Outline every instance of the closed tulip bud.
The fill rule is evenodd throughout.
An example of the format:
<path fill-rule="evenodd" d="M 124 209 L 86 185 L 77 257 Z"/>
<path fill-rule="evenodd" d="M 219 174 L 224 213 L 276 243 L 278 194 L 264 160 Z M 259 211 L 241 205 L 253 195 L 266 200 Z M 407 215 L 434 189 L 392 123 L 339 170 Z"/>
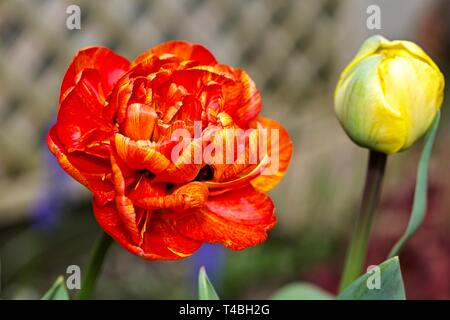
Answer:
<path fill-rule="evenodd" d="M 415 143 L 427 131 L 440 107 L 443 99 L 444 83 L 444 78 L 438 67 L 420 47 L 410 41 L 390 41 L 380 36 L 374 36 L 366 40 L 353 60 L 342 73 L 338 82 L 335 92 L 335 111 L 342 126 L 351 139 L 360 146 L 376 151 L 391 154 L 405 150 Z"/>

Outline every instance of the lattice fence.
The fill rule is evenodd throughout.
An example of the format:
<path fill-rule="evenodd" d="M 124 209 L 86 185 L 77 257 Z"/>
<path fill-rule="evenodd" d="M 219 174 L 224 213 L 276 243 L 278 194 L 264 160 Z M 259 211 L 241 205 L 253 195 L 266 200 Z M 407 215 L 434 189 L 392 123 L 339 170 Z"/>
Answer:
<path fill-rule="evenodd" d="M 335 17 L 339 8 L 337 0 L 221 0 L 217 1 L 195 0 L 134 1 L 112 0 L 108 1 L 2 0 L 0 7 L 0 218 L 27 213 L 46 181 L 46 161 L 44 141 L 45 132 L 56 112 L 59 86 L 66 67 L 74 53 L 81 47 L 89 45 L 106 45 L 131 59 L 140 52 L 162 41 L 179 38 L 202 43 L 209 47 L 219 60 L 225 63 L 246 68 L 255 80 L 262 93 L 265 106 L 265 113 L 283 122 L 291 131 L 295 142 L 298 114 L 312 101 L 322 95 L 323 88 L 329 85 L 331 75 L 336 72 L 333 56 L 335 45 L 327 35 L 339 24 Z M 65 24 L 67 16 L 66 9 L 69 4 L 78 4 L 81 9 L 81 30 L 68 30 Z"/>

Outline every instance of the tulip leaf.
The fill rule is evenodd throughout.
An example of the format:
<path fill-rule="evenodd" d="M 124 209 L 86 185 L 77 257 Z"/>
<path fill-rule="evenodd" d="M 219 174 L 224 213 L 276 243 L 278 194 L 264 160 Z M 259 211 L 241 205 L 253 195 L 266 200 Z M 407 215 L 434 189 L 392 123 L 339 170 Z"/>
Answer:
<path fill-rule="evenodd" d="M 312 284 L 300 282 L 296 283 L 292 283 L 285 286 L 276 291 L 271 297 L 272 300 L 331 300 L 336 298 L 322 289 Z"/>
<path fill-rule="evenodd" d="M 59 276 L 51 287 L 44 295 L 41 299 L 44 300 L 69 300 L 69 296 L 65 286 L 64 278 L 61 276 Z"/>
<path fill-rule="evenodd" d="M 378 266 L 373 268 L 367 273 L 361 276 L 348 286 L 343 292 L 338 295 L 338 300 L 406 300 L 402 276 L 398 257 L 394 257 L 385 261 Z"/>
<path fill-rule="evenodd" d="M 431 154 L 433 145 L 440 121 L 440 112 L 439 110 L 429 130 L 426 135 L 423 149 L 417 170 L 417 174 L 413 206 L 409 222 L 405 232 L 391 250 L 389 257 L 392 257 L 398 255 L 405 243 L 408 241 L 421 225 L 425 217 L 427 206 L 428 167 L 429 161 Z"/>
<path fill-rule="evenodd" d="M 207 275 L 205 268 L 202 266 L 200 269 L 199 273 L 198 282 L 198 290 L 199 300 L 219 300 L 219 297 L 216 292 Z"/>

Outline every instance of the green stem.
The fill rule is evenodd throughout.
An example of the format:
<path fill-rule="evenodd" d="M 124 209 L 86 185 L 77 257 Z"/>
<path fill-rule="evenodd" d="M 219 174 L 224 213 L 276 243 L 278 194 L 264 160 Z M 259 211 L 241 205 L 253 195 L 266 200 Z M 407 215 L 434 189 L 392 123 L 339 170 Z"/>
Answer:
<path fill-rule="evenodd" d="M 112 242 L 112 238 L 108 235 L 106 233 L 102 232 L 97 239 L 93 250 L 91 256 L 87 271 L 83 280 L 81 288 L 77 296 L 77 299 L 82 300 L 86 300 L 90 298 L 99 274 L 102 268 L 103 262 L 107 252 Z"/>
<path fill-rule="evenodd" d="M 380 198 L 381 188 L 387 160 L 387 154 L 374 151 L 370 151 L 367 171 L 365 185 L 359 214 L 356 221 L 352 236 L 350 247 L 348 251 L 340 286 L 340 292 L 344 289 L 357 278 L 361 274 L 365 260 L 374 212 L 378 204 Z"/>

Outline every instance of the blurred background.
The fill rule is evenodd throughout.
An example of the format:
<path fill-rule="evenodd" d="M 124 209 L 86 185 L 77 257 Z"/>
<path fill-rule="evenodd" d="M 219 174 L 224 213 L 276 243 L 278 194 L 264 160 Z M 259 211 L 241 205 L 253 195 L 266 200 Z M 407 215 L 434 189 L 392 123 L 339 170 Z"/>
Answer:
<path fill-rule="evenodd" d="M 363 183 L 367 152 L 357 147 L 345 136 L 334 115 L 332 95 L 339 73 L 352 58 L 365 37 L 378 33 L 392 39 L 409 39 L 421 44 L 448 76 L 450 57 L 450 2 L 445 0 L 399 0 L 395 1 L 355 0 L 219 0 L 109 1 L 1 0 L 0 5 L 0 218 L 1 299 L 37 299 L 69 265 L 85 266 L 94 241 L 99 231 L 93 216 L 89 193 L 61 170 L 45 145 L 45 133 L 55 120 L 60 83 L 71 58 L 81 47 L 93 45 L 107 46 L 129 59 L 160 42 L 173 39 L 184 39 L 206 45 L 222 63 L 247 69 L 261 91 L 264 105 L 263 114 L 281 122 L 291 134 L 296 149 L 288 174 L 272 194 L 277 208 L 278 224 L 264 244 L 241 252 L 228 251 L 219 246 L 206 245 L 189 259 L 176 262 L 148 262 L 130 254 L 116 245 L 111 249 L 94 298 L 156 299 L 194 298 L 196 294 L 196 279 L 199 266 L 204 265 L 222 298 L 268 298 L 280 286 L 293 281 L 311 281 L 335 293 Z M 431 162 L 429 194 L 430 205 L 425 223 L 408 244 L 400 257 L 408 299 L 450 299 L 450 147 L 448 100 L 443 105 L 443 120 Z M 405 229 L 412 202 L 416 168 L 421 149 L 420 143 L 409 151 L 390 157 L 381 205 L 377 213 L 367 264 L 375 264 L 384 260 L 392 245 Z M 81 30 L 68 30 L 66 26 L 67 7 L 74 4 L 81 8 Z M 367 30 L 367 7 L 374 4 L 381 8 L 381 30 Z"/>

